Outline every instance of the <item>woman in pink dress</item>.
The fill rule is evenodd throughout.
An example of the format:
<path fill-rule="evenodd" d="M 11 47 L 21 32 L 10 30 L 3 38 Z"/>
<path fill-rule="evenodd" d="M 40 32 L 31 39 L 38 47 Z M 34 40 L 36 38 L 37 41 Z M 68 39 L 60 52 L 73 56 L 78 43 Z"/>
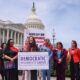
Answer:
<path fill-rule="evenodd" d="M 23 74 L 22 80 L 30 80 L 30 71 L 28 70 L 24 70 L 22 74 Z M 27 38 L 25 42 L 25 46 L 24 44 L 23 47 L 22 51 L 24 52 L 28 52 L 29 50 L 28 51 L 29 43 L 29 38 Z"/>

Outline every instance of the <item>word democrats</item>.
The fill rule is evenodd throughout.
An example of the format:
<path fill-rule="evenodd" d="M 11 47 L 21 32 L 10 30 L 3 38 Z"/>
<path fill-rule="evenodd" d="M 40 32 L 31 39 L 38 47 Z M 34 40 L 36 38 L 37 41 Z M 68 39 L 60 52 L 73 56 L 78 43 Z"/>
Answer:
<path fill-rule="evenodd" d="M 36 61 L 45 60 L 45 56 L 21 56 L 21 61 L 35 61 L 38 60 Z"/>

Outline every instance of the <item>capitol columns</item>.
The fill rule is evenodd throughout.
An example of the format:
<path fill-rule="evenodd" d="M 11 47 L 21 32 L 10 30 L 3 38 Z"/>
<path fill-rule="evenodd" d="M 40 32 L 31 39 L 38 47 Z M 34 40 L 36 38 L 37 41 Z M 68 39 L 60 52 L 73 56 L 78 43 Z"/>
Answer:
<path fill-rule="evenodd" d="M 19 32 L 17 33 L 18 35 L 17 42 L 19 45 Z"/>
<path fill-rule="evenodd" d="M 10 38 L 13 39 L 13 30 L 11 30 L 11 33 Z"/>
<path fill-rule="evenodd" d="M 16 38 L 17 40 L 16 34 L 17 34 L 15 30 L 14 35 L 14 41 L 16 45 Z"/>
<path fill-rule="evenodd" d="M 2 42 L 5 42 L 5 29 L 3 29 L 2 32 Z"/>
<path fill-rule="evenodd" d="M 7 29 L 7 42 L 9 38 L 9 29 Z"/>
<path fill-rule="evenodd" d="M 1 28 L 0 31 L 0 44 L 2 40 L 1 37 L 2 39 L 1 32 Z"/>
<path fill-rule="evenodd" d="M 23 34 L 21 33 L 20 39 L 21 37 L 20 42 L 22 46 L 23 43 Z"/>

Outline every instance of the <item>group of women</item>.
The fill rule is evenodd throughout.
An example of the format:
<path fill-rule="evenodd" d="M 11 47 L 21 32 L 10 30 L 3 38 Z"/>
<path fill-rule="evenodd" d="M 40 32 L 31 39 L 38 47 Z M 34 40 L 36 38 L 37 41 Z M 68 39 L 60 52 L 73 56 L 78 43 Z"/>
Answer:
<path fill-rule="evenodd" d="M 2 80 L 18 80 L 18 75 L 17 64 L 18 50 L 18 49 L 14 47 L 14 43 L 13 39 L 9 39 L 7 43 L 8 44 L 2 43 L 0 53 L 0 60 L 1 58 L 0 63 L 1 63 L 0 65 L 1 69 L 0 67 L 0 72 L 2 76 Z"/>
<path fill-rule="evenodd" d="M 71 45 L 71 47 L 67 50 L 64 48 L 62 42 L 58 42 L 56 43 L 56 47 L 54 48 L 51 44 L 49 40 L 50 39 L 45 39 L 44 42 L 44 44 L 39 47 L 36 47 L 39 49 L 36 51 L 46 52 L 46 50 L 49 54 L 49 70 L 42 70 L 42 79 L 45 80 L 46 80 L 47 77 L 47 80 L 50 80 L 51 65 L 53 64 L 54 66 L 55 71 L 56 69 L 56 79 L 59 80 L 65 80 L 65 73 L 67 66 L 67 60 L 70 64 L 70 70 L 71 76 L 71 80 L 80 80 L 79 75 L 79 68 L 80 54 L 80 50 L 77 45 L 77 42 L 74 40 L 72 40 Z M 28 50 L 28 43 L 30 47 L 30 42 L 35 42 L 36 45 L 35 39 L 33 37 L 29 37 L 25 44 L 25 46 L 23 48 L 24 52 L 27 48 Z M 34 78 L 30 80 L 37 80 L 37 77 L 36 79 Z M 37 73 L 36 76 L 35 74 L 34 74 L 36 78 Z M 52 62 L 53 60 L 54 64 Z"/>
<path fill-rule="evenodd" d="M 41 73 L 42 80 L 50 80 L 51 70 L 51 65 L 53 64 L 54 66 L 54 68 L 56 72 L 56 80 L 65 80 L 65 71 L 67 67 L 67 63 L 65 62 L 69 61 L 70 65 L 71 80 L 80 80 L 79 75 L 79 68 L 80 54 L 80 50 L 77 45 L 77 42 L 74 40 L 72 40 L 71 44 L 71 48 L 68 49 L 70 50 L 66 50 L 63 46 L 62 42 L 57 42 L 55 49 L 51 43 L 50 43 L 49 39 L 45 39 L 44 42 L 44 44 L 38 47 L 38 45 L 37 45 L 34 37 L 30 36 L 31 37 L 28 37 L 25 43 L 25 44 L 22 49 L 23 52 L 48 52 L 49 54 L 49 70 L 41 70 L 40 69 Z M 1 46 L 0 55 L 0 72 L 2 76 L 2 79 L 4 80 L 5 77 L 5 80 L 18 80 L 18 72 L 17 65 L 18 53 L 18 49 L 14 47 L 14 43 L 13 39 L 9 39 L 6 45 L 4 42 Z M 25 77 L 24 78 L 25 72 L 27 72 L 27 78 L 26 80 L 37 80 L 37 75 L 38 71 L 36 70 L 32 70 L 30 71 L 23 71 L 23 80 L 25 80 Z M 52 63 L 53 60 L 54 64 Z"/>
<path fill-rule="evenodd" d="M 58 80 L 65 80 L 65 71 L 67 67 L 66 61 L 69 61 L 70 65 L 70 66 L 71 80 L 80 80 L 79 75 L 79 67 L 80 55 L 80 51 L 78 47 L 77 46 L 77 42 L 74 40 L 72 40 L 71 44 L 71 48 L 69 48 L 68 52 L 67 50 L 63 48 L 63 44 L 60 42 L 57 43 L 57 49 L 56 49 L 53 51 L 54 59 L 53 58 L 54 62 L 56 71 L 57 79 Z"/>

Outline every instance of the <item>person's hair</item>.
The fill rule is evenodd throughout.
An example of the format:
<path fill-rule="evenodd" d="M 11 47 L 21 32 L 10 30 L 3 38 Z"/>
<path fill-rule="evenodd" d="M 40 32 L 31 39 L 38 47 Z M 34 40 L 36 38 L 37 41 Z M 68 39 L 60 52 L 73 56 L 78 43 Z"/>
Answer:
<path fill-rule="evenodd" d="M 6 49 L 9 50 L 10 48 L 10 41 L 14 39 L 9 39 L 6 45 Z"/>
<path fill-rule="evenodd" d="M 50 39 L 46 38 L 44 39 L 45 43 L 47 39 L 48 43 L 50 43 Z"/>
<path fill-rule="evenodd" d="M 33 38 L 33 44 L 37 45 L 36 44 L 36 42 L 34 37 L 32 37 L 34 36 L 29 36 L 29 40 L 30 38 L 31 37 Z"/>
<path fill-rule="evenodd" d="M 30 38 L 31 37 L 33 38 L 33 42 L 32 45 L 29 45 L 29 51 L 31 47 L 34 47 L 36 51 L 38 51 L 38 47 L 36 43 L 35 38 L 32 36 L 29 36 L 29 40 Z"/>
<path fill-rule="evenodd" d="M 59 44 L 60 46 L 61 44 L 61 48 L 63 48 L 63 46 L 62 42 L 57 42 L 56 44 L 57 48 Z"/>
<path fill-rule="evenodd" d="M 75 48 L 77 48 L 77 42 L 74 40 L 71 41 L 75 44 Z"/>
<path fill-rule="evenodd" d="M 4 45 L 5 44 L 7 43 L 2 43 L 1 46 L 2 50 Z"/>

